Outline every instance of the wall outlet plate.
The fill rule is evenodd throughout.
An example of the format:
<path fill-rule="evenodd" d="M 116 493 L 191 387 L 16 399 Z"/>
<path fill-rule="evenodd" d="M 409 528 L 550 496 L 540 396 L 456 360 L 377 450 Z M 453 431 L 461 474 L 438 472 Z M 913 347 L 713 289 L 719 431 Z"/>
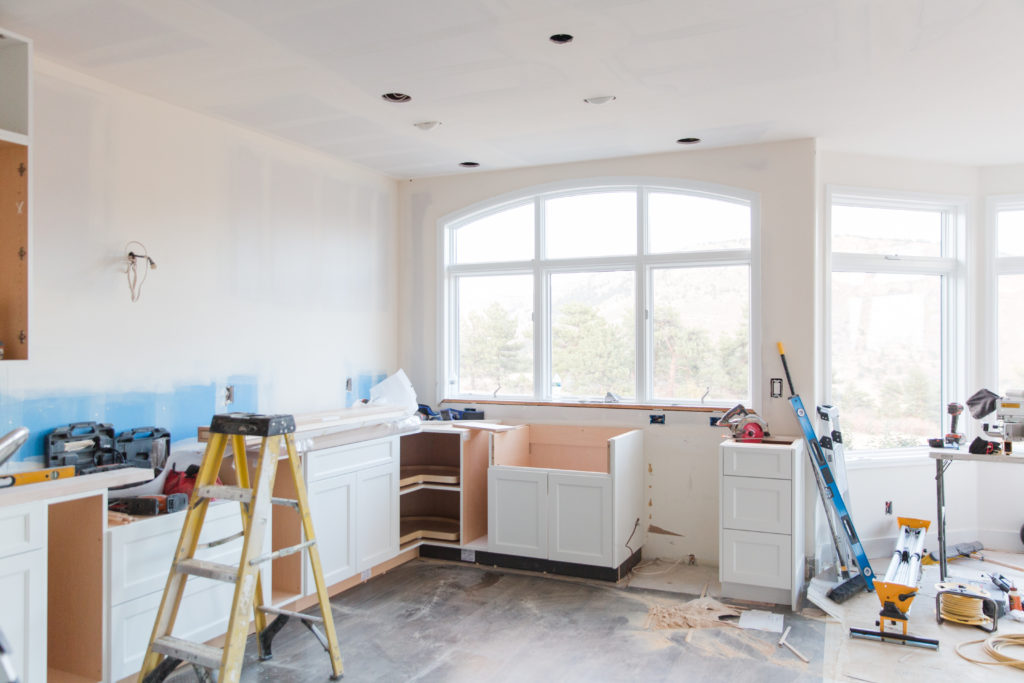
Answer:
<path fill-rule="evenodd" d="M 650 414 L 649 419 L 650 417 L 650 424 L 665 424 L 666 418 L 666 414 Z"/>
<path fill-rule="evenodd" d="M 475 563 L 475 550 L 469 549 L 461 549 L 461 561 L 471 563 Z"/>
<path fill-rule="evenodd" d="M 372 576 L 372 569 L 364 569 L 361 573 L 360 577 L 362 582 L 368 581 Z"/>

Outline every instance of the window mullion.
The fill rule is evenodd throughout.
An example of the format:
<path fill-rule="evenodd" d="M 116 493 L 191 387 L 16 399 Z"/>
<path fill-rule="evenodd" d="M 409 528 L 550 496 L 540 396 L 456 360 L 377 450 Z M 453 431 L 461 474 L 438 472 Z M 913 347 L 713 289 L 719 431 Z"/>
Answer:
<path fill-rule="evenodd" d="M 540 197 L 534 199 L 534 237 L 535 245 L 533 267 L 534 299 L 533 320 L 534 346 L 534 396 L 540 400 L 548 400 L 551 395 L 550 327 L 548 313 L 548 291 L 547 280 L 542 267 L 545 251 L 545 218 L 544 203 Z"/>

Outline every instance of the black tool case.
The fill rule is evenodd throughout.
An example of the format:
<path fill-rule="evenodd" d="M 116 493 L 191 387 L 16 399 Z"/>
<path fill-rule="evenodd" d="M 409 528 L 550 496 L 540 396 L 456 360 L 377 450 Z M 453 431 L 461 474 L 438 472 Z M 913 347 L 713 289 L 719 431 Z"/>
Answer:
<path fill-rule="evenodd" d="M 112 424 L 92 422 L 77 422 L 58 428 L 47 435 L 44 445 L 44 450 L 47 467 L 76 466 L 76 475 L 84 474 L 124 462 L 124 457 L 114 448 L 115 440 Z"/>
<path fill-rule="evenodd" d="M 170 434 L 168 430 L 156 427 L 139 427 L 121 432 L 117 436 L 113 447 L 124 456 L 124 462 L 131 466 L 144 468 L 157 467 L 162 467 L 170 451 Z"/>

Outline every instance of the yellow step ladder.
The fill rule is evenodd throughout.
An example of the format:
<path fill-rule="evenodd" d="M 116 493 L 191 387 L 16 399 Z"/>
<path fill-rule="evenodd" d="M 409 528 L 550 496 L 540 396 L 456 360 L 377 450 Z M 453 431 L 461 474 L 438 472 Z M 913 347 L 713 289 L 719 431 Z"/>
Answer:
<path fill-rule="evenodd" d="M 201 673 L 217 671 L 219 683 L 235 683 L 240 677 L 250 617 L 255 620 L 260 659 L 271 658 L 270 641 L 290 617 L 298 618 L 313 632 L 330 655 L 334 679 L 342 677 L 342 663 L 308 505 L 308 500 L 293 436 L 295 425 L 293 416 L 236 413 L 214 416 L 210 428 L 210 438 L 199 471 L 139 679 L 144 683 L 162 682 L 181 662 L 191 663 Z M 235 584 L 230 618 L 223 649 L 183 640 L 171 635 L 188 576 L 199 576 Z M 263 605 L 260 564 L 303 550 L 308 553 L 322 616 L 317 617 Z M 301 544 L 264 554 L 263 547 L 271 504 L 286 505 L 298 510 L 306 540 Z M 199 546 L 199 538 L 208 506 L 211 499 L 239 501 L 242 515 L 242 532 Z M 240 560 L 237 566 L 196 559 L 196 549 L 223 544 L 240 537 L 244 539 Z M 295 501 L 271 497 L 283 440 L 296 489 Z M 229 439 L 232 446 L 239 486 L 223 486 L 215 484 Z M 245 447 L 246 437 L 261 436 L 258 462 L 251 485 Z M 268 627 L 266 614 L 277 615 Z"/>

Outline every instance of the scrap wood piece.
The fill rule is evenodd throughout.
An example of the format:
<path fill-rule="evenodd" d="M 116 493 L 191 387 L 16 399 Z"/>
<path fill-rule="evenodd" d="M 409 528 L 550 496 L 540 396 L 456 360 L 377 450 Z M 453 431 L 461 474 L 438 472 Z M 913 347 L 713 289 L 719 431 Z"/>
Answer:
<path fill-rule="evenodd" d="M 650 627 L 657 630 L 666 629 L 729 627 L 737 628 L 736 624 L 722 620 L 727 617 L 739 617 L 741 612 L 730 606 L 725 605 L 710 597 L 705 597 L 692 600 L 684 604 L 671 606 L 657 605 L 649 607 Z"/>

